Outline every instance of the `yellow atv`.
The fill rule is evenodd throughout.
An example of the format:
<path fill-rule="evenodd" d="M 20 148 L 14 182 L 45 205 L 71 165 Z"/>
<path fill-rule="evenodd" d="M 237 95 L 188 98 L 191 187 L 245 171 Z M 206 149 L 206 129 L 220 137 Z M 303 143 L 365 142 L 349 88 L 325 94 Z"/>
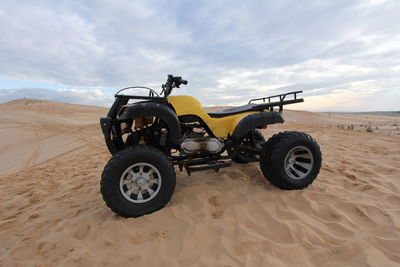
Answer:
<path fill-rule="evenodd" d="M 293 131 L 276 133 L 266 143 L 259 129 L 265 129 L 267 125 L 284 122 L 281 113 L 284 105 L 303 102 L 302 98 L 296 96 L 303 91 L 291 92 L 279 95 L 249 100 L 248 104 L 211 113 L 203 109 L 199 101 L 190 96 L 170 96 L 173 89 L 188 84 L 182 78 L 168 75 L 167 82 L 162 85 L 161 96 L 152 89 L 145 87 L 130 87 L 120 90 L 115 96 L 115 100 L 106 117 L 99 119 L 107 147 L 113 156 L 105 166 L 101 179 L 101 193 L 106 204 L 117 214 L 124 217 L 135 217 L 154 212 L 165 206 L 170 199 L 175 189 L 176 178 L 174 164 L 181 170 L 186 170 L 189 175 L 194 171 L 211 170 L 218 172 L 221 168 L 230 167 L 232 161 L 239 163 L 259 162 L 262 173 L 273 185 L 283 189 L 302 189 L 311 184 L 318 175 L 321 165 L 321 153 L 318 143 L 308 134 Z M 146 96 L 122 94 L 128 89 L 145 89 L 149 92 Z M 279 113 L 273 110 L 279 107 Z"/>

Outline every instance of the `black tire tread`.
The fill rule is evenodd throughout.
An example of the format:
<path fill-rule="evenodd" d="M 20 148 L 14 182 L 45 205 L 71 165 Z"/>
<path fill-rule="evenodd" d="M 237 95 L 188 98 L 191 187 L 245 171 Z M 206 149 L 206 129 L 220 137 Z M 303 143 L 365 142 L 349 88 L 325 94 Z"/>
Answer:
<path fill-rule="evenodd" d="M 278 165 L 278 158 L 282 152 L 284 146 L 293 139 L 307 139 L 316 145 L 319 155 L 319 159 L 322 159 L 319 145 L 314 138 L 307 134 L 302 132 L 294 131 L 285 131 L 274 135 L 270 138 L 268 140 L 264 146 L 263 153 L 260 163 L 260 167 L 263 174 L 270 183 L 277 187 L 281 189 L 288 190 L 296 190 L 303 189 L 309 186 L 316 178 L 320 170 L 319 167 L 313 178 L 300 186 L 295 186 L 284 179 L 280 179 L 276 166 Z M 321 161 L 316 163 L 321 165 Z"/>
<path fill-rule="evenodd" d="M 119 161 L 128 156 L 133 151 L 137 151 L 140 153 L 146 153 L 150 151 L 151 153 L 155 153 L 160 161 L 168 168 L 168 172 L 170 173 L 173 180 L 174 186 L 168 198 L 157 207 L 145 213 L 148 214 L 156 211 L 162 208 L 168 203 L 174 192 L 176 179 L 175 170 L 168 156 L 159 150 L 155 148 L 148 146 L 138 145 L 123 149 L 115 154 L 113 156 L 108 162 L 105 166 L 101 177 L 100 184 L 100 189 L 102 197 L 106 204 L 113 212 L 122 217 L 128 218 L 129 217 L 139 217 L 145 214 L 140 214 L 134 215 L 126 213 L 117 206 L 111 201 L 105 197 L 105 192 L 108 188 L 104 185 L 104 181 L 106 176 L 111 175 L 111 166 L 115 164 Z"/>

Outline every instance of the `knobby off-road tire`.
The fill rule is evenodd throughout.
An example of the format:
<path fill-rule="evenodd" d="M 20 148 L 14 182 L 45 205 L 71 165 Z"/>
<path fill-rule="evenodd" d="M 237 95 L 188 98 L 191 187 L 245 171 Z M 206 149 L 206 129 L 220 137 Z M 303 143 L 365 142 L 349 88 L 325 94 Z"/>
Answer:
<path fill-rule="evenodd" d="M 264 146 L 261 160 L 260 161 L 260 167 L 265 177 L 274 185 L 282 189 L 290 190 L 303 189 L 310 185 L 316 178 L 320 170 L 322 159 L 320 148 L 317 142 L 309 135 L 301 132 L 290 131 L 286 131 L 274 135 L 268 140 Z"/>
<path fill-rule="evenodd" d="M 164 207 L 170 199 L 174 191 L 176 182 L 176 177 L 174 168 L 169 158 L 162 152 L 154 148 L 146 146 L 133 146 L 125 149 L 115 154 L 109 161 L 105 167 L 101 179 L 101 193 L 106 204 L 113 212 L 123 217 L 136 217 L 154 212 Z"/>
<path fill-rule="evenodd" d="M 237 163 L 246 163 L 258 161 L 256 155 L 250 153 L 250 152 L 245 151 L 241 151 L 231 159 Z M 265 139 L 260 131 L 256 129 L 254 129 L 251 134 L 251 131 L 247 137 L 246 135 L 243 139 L 242 143 L 246 142 L 250 135 L 253 134 L 255 140 L 254 141 L 261 144 L 265 143 Z"/>

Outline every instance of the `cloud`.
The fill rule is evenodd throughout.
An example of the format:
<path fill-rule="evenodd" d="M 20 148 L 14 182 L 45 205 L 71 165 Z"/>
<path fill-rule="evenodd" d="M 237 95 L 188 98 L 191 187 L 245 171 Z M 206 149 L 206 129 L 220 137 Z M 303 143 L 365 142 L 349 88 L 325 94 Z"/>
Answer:
<path fill-rule="evenodd" d="M 150 74 L 158 66 L 165 66 L 174 55 L 175 43 L 183 43 L 185 38 L 173 25 L 166 20 L 160 18 L 148 7 L 139 3 L 131 4 L 117 5 L 107 2 L 83 2 L 78 5 L 70 6 L 67 1 L 61 1 L 58 7 L 49 4 L 45 1 L 31 2 L 25 1 L 21 4 L 6 1 L 0 8 L 0 21 L 2 37 L 0 52 L 4 56 L 0 69 L 0 76 L 7 78 L 30 80 L 37 80 L 71 86 L 118 86 Z"/>
<path fill-rule="evenodd" d="M 297 89 L 304 90 L 306 98 L 319 99 L 318 109 L 326 109 L 339 106 L 326 103 L 324 108 L 324 96 L 342 103 L 352 99 L 355 109 L 369 106 L 385 110 L 384 102 L 379 107 L 368 97 L 361 99 L 364 94 L 376 95 L 378 91 L 371 92 L 370 86 L 378 90 L 382 96 L 400 97 L 392 87 L 400 82 L 399 68 L 400 46 L 399 18 L 400 6 L 398 1 L 371 0 L 367 1 L 297 1 L 293 0 L 273 1 L 198 1 L 192 2 L 175 0 L 125 1 L 85 0 L 77 2 L 62 0 L 55 5 L 45 0 L 32 1 L 24 0 L 15 1 L 4 0 L 0 7 L 0 52 L 2 59 L 0 66 L 0 77 L 6 79 L 27 80 L 58 85 L 58 88 L 116 88 L 134 85 L 162 85 L 167 74 L 181 75 L 189 81 L 189 85 L 176 91 L 193 95 L 208 105 L 244 104 L 248 98 L 279 93 L 286 90 Z M 78 101 L 93 101 L 83 92 Z M 81 93 L 71 90 L 66 92 L 75 96 Z M 47 92 L 52 97 L 62 91 Z M 302 107 L 312 109 L 306 102 Z M 399 105 L 391 104 L 394 108 L 399 109 Z"/>

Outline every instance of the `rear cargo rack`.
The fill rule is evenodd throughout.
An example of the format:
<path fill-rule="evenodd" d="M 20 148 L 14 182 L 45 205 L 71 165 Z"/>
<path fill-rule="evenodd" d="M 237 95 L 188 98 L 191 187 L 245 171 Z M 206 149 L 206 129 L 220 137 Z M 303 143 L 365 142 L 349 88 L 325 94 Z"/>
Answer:
<path fill-rule="evenodd" d="M 260 101 L 264 102 L 253 107 L 254 110 L 261 110 L 268 109 L 272 112 L 274 107 L 279 107 L 279 112 L 281 113 L 283 109 L 283 105 L 292 104 L 297 103 L 304 102 L 304 98 L 297 98 L 297 94 L 304 92 L 302 91 L 292 91 L 294 92 L 290 92 L 282 94 L 271 96 L 259 98 L 252 99 L 247 103 L 250 104 L 253 102 Z M 278 97 L 279 101 L 270 101 L 275 99 L 277 100 Z M 286 97 L 290 98 L 292 99 L 286 99 L 288 98 Z"/>

